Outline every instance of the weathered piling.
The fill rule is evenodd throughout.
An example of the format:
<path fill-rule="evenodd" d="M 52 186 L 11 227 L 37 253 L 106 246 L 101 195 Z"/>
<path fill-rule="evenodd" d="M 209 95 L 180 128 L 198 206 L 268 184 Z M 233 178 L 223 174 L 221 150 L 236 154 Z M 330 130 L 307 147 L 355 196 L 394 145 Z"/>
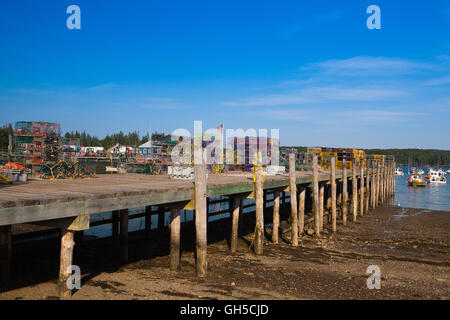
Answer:
<path fill-rule="evenodd" d="M 243 235 L 244 229 L 243 209 L 244 207 L 244 198 L 242 197 L 240 197 L 239 208 L 239 219 L 238 236 L 242 237 L 241 236 Z"/>
<path fill-rule="evenodd" d="M 10 284 L 11 272 L 12 243 L 12 228 L 11 224 L 6 226 L 0 226 L 0 287 L 5 288 Z"/>
<path fill-rule="evenodd" d="M 304 186 L 300 186 L 299 189 L 299 201 L 298 224 L 298 229 L 299 235 L 302 235 L 304 231 L 304 227 L 305 207 L 306 189 Z"/>
<path fill-rule="evenodd" d="M 342 162 L 342 221 L 344 226 L 348 225 L 347 224 L 347 220 L 348 200 L 348 189 L 347 184 L 348 180 L 347 175 L 347 166 L 346 159 L 343 159 Z"/>
<path fill-rule="evenodd" d="M 239 223 L 240 209 L 240 204 L 241 200 L 239 196 L 236 196 L 232 197 L 232 229 L 230 243 L 230 248 L 232 253 L 235 253 L 237 250 L 238 230 Z"/>
<path fill-rule="evenodd" d="M 160 233 L 161 233 L 165 226 L 165 208 L 163 206 L 159 206 L 158 211 L 158 229 Z"/>
<path fill-rule="evenodd" d="M 356 163 L 354 160 L 352 163 L 352 206 L 353 222 L 355 222 L 357 217 L 358 201 L 357 187 L 356 168 Z"/>
<path fill-rule="evenodd" d="M 336 158 L 332 156 L 331 161 L 331 202 L 332 222 L 332 230 L 335 234 L 337 227 L 337 218 L 336 197 Z"/>
<path fill-rule="evenodd" d="M 291 153 L 289 156 L 289 187 L 291 198 L 290 196 L 291 218 L 291 243 L 293 247 L 298 246 L 298 229 L 297 196 L 296 178 L 295 163 L 295 154 Z"/>
<path fill-rule="evenodd" d="M 60 262 L 60 266 L 58 284 L 58 288 L 59 294 L 61 298 L 69 298 L 72 294 L 72 288 L 68 286 L 68 281 L 72 271 L 71 270 L 73 256 L 74 240 L 74 231 L 66 229 L 61 229 L 61 235 Z"/>
<path fill-rule="evenodd" d="M 319 192 L 318 171 L 318 158 L 315 154 L 313 157 L 313 200 L 314 220 L 315 232 L 316 236 L 320 236 L 320 207 Z"/>
<path fill-rule="evenodd" d="M 376 184 L 375 165 L 375 161 L 372 161 L 372 165 L 371 174 L 372 174 L 371 181 L 371 208 L 373 211 L 376 207 L 375 201 L 376 197 Z"/>
<path fill-rule="evenodd" d="M 196 238 L 196 273 L 198 277 L 205 277 L 207 270 L 207 184 L 206 171 L 203 152 L 201 142 L 201 138 L 197 137 L 195 138 L 194 159 L 194 184 L 195 216 Z"/>
<path fill-rule="evenodd" d="M 118 245 L 119 243 L 119 229 L 120 215 L 120 211 L 118 210 L 116 210 L 112 212 L 112 237 L 114 245 Z"/>
<path fill-rule="evenodd" d="M 254 250 L 257 255 L 263 255 L 264 231 L 264 209 L 263 196 L 262 173 L 262 168 L 256 168 L 255 177 L 255 202 L 256 220 L 256 224 L 254 244 Z"/>
<path fill-rule="evenodd" d="M 279 240 L 279 228 L 280 218 L 279 214 L 280 206 L 280 193 L 279 189 L 274 191 L 273 210 L 273 221 L 272 238 L 272 242 L 276 244 Z"/>
<path fill-rule="evenodd" d="M 129 210 L 127 209 L 124 209 L 120 210 L 120 263 L 124 264 L 128 262 L 128 226 Z"/>
<path fill-rule="evenodd" d="M 376 185 L 376 207 L 378 207 L 379 206 L 380 194 L 381 174 L 380 176 L 381 171 L 380 164 L 377 162 Z"/>
<path fill-rule="evenodd" d="M 145 225 L 144 229 L 145 235 L 145 239 L 149 239 L 150 236 L 151 226 L 152 206 L 146 206 L 145 209 Z"/>
<path fill-rule="evenodd" d="M 319 207 L 320 225 L 320 229 L 321 233 L 323 231 L 324 219 L 324 202 L 325 184 L 323 183 L 319 183 Z"/>
<path fill-rule="evenodd" d="M 360 213 L 361 218 L 364 214 L 365 201 L 364 198 L 365 191 L 364 166 L 364 162 L 362 159 L 360 162 L 360 206 L 359 204 L 360 212 Z"/>
<path fill-rule="evenodd" d="M 180 212 L 180 207 L 172 207 L 170 217 L 170 270 L 179 270 L 180 266 L 180 256 L 181 258 L 180 243 L 181 237 L 180 233 L 181 229 Z"/>
<path fill-rule="evenodd" d="M 367 213 L 369 212 L 369 208 L 370 190 L 370 181 L 369 164 L 368 160 L 365 160 L 366 168 L 365 172 L 366 171 L 365 175 L 366 175 L 365 194 L 365 212 Z"/>

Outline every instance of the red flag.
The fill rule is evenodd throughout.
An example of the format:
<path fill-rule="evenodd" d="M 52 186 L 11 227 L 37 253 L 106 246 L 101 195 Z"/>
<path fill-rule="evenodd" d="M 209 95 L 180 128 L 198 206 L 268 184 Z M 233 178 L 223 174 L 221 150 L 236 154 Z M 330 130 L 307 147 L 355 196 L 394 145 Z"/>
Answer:
<path fill-rule="evenodd" d="M 219 125 L 217 128 L 221 134 L 222 132 L 223 134 L 223 124 Z"/>

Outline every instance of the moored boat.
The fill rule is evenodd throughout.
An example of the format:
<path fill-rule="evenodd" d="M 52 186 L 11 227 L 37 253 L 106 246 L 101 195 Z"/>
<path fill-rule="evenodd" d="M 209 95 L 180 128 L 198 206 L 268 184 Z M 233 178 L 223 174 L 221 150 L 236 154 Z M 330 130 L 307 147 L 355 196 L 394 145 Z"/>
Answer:
<path fill-rule="evenodd" d="M 447 182 L 446 177 L 446 173 L 441 169 L 435 170 L 430 168 L 428 172 L 428 174 L 427 178 L 430 183 L 437 183 L 444 184 Z"/>
<path fill-rule="evenodd" d="M 395 170 L 395 174 L 398 175 L 403 176 L 404 174 L 404 172 L 402 168 L 396 168 Z"/>
<path fill-rule="evenodd" d="M 427 184 L 427 182 L 418 175 L 411 175 L 408 179 L 408 184 L 409 186 L 418 187 L 425 187 Z"/>

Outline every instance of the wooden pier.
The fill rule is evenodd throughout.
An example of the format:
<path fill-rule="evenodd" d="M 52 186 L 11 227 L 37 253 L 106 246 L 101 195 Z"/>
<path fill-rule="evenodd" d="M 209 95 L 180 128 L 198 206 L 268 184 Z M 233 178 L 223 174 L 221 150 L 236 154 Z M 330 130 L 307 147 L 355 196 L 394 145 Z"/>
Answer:
<path fill-rule="evenodd" d="M 90 228 L 90 215 L 105 212 L 113 212 L 111 221 L 113 245 L 118 245 L 121 262 L 126 263 L 128 259 L 128 221 L 130 208 L 145 207 L 145 230 L 149 231 L 151 224 L 150 219 L 152 215 L 158 215 L 159 226 L 164 227 L 163 215 L 165 210 L 152 211 L 152 206 L 170 209 L 170 270 L 180 269 L 180 231 L 181 227 L 180 210 L 195 210 L 196 246 L 196 268 L 198 277 L 203 277 L 207 272 L 207 250 L 208 198 L 221 196 L 228 198 L 231 227 L 230 255 L 236 252 L 236 243 L 240 234 L 243 209 L 243 198 L 255 199 L 255 231 L 253 247 L 255 254 L 263 255 L 265 236 L 264 210 L 266 206 L 266 194 L 273 193 L 273 221 L 272 243 L 279 243 L 280 203 L 290 204 L 291 242 L 294 247 L 298 246 L 299 237 L 304 233 L 306 223 L 314 226 L 315 236 L 320 237 L 325 223 L 330 223 L 332 232 L 336 232 L 336 224 L 347 225 L 347 215 L 351 214 L 353 220 L 386 202 L 395 193 L 395 163 L 389 161 L 382 167 L 370 161 L 352 164 L 352 170 L 335 170 L 336 159 L 332 158 L 330 171 L 319 171 L 317 156 L 313 157 L 313 171 L 295 171 L 295 159 L 292 155 L 289 160 L 290 169 L 286 175 L 265 175 L 260 167 L 256 166 L 254 173 L 206 174 L 205 165 L 195 165 L 195 180 L 174 180 L 162 175 L 124 174 L 102 175 L 92 179 L 66 180 L 40 180 L 0 187 L 0 288 L 6 287 L 11 275 L 12 238 L 11 226 L 17 224 L 34 224 L 61 229 L 61 244 L 59 282 L 60 296 L 67 297 L 72 294 L 65 284 L 70 275 L 70 266 L 77 263 L 72 259 L 75 242 L 74 233 Z M 289 202 L 285 201 L 289 193 Z"/>

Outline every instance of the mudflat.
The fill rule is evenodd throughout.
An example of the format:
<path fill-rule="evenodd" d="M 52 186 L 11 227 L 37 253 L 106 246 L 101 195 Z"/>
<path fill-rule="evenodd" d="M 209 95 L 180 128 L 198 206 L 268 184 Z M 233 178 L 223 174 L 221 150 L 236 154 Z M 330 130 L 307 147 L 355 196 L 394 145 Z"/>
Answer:
<path fill-rule="evenodd" d="M 70 299 L 288 299 L 449 299 L 450 269 L 449 233 L 450 227 L 450 212 L 385 206 L 370 212 L 345 226 L 339 223 L 336 235 L 331 234 L 330 224 L 326 224 L 323 235 L 319 238 L 303 234 L 298 247 L 294 248 L 289 244 L 290 226 L 285 220 L 281 224 L 281 237 L 279 245 L 266 240 L 263 256 L 256 256 L 248 249 L 252 239 L 253 215 L 249 214 L 246 223 L 247 231 L 239 241 L 237 254 L 231 255 L 228 246 L 230 221 L 226 219 L 208 224 L 208 275 L 200 280 L 195 275 L 194 244 L 195 229 L 188 223 L 182 225 L 182 246 L 181 270 L 169 271 L 168 232 L 156 232 L 150 240 L 144 240 L 141 232 L 131 233 L 129 245 L 130 263 L 119 267 L 115 262 L 115 251 L 110 238 L 87 240 L 77 243 L 74 255 L 74 263 L 80 266 L 82 273 L 82 286 Z M 58 273 L 59 239 L 52 239 L 14 244 L 13 270 L 15 275 L 10 289 L 0 291 L 0 299 L 57 299 L 56 282 Z M 371 265 L 377 265 L 381 272 L 381 289 L 367 289 L 367 268 Z M 269 240 L 271 230 L 267 227 L 266 235 Z"/>

